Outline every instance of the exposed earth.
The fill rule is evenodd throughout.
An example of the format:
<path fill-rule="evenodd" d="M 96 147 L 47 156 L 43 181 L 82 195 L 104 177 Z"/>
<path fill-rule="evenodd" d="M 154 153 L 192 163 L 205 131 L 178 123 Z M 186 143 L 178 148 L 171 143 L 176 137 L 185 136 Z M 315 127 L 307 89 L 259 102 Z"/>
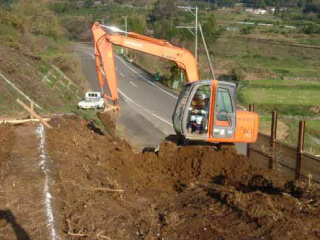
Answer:
<path fill-rule="evenodd" d="M 50 123 L 54 128 L 50 130 L 46 129 L 46 154 L 50 160 L 50 187 L 56 231 L 61 239 L 320 239 L 320 195 L 319 186 L 315 184 L 310 185 L 300 182 L 288 182 L 286 177 L 277 172 L 253 167 L 246 157 L 237 154 L 233 147 L 223 147 L 218 150 L 211 146 L 179 146 L 169 137 L 163 141 L 158 151 L 141 153 L 135 152 L 126 141 L 112 135 L 113 131 L 102 131 L 90 123 L 76 116 L 55 117 Z M 43 208 L 44 197 L 31 187 L 18 188 L 16 194 L 24 194 L 23 202 L 12 204 L 13 199 L 8 196 L 12 193 L 11 185 L 30 171 L 37 177 L 37 164 L 31 165 L 24 171 L 13 171 L 11 166 L 17 166 L 18 157 L 13 165 L 13 156 L 17 156 L 16 147 L 20 138 L 21 128 L 36 129 L 38 124 L 32 124 L 13 127 L 0 124 L 0 239 L 13 239 L 20 234 L 26 237 L 20 239 L 43 239 L 43 222 L 40 214 L 35 215 L 30 207 L 27 213 L 22 214 L 22 208 L 32 202 Z M 39 153 L 39 149 L 30 141 L 29 152 Z M 28 181 L 28 186 L 37 186 L 35 182 Z M 30 220 L 31 213 L 38 222 Z"/>

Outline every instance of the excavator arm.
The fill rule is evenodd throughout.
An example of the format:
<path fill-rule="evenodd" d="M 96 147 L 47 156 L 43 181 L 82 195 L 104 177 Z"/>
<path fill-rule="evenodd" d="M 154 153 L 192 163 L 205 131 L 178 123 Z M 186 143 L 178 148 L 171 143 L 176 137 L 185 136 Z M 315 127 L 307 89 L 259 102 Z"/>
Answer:
<path fill-rule="evenodd" d="M 114 56 L 112 45 L 122 46 L 128 48 L 173 61 L 182 69 L 186 72 L 186 81 L 191 82 L 198 81 L 199 79 L 197 64 L 195 59 L 189 51 L 183 48 L 177 47 L 164 40 L 160 40 L 134 33 L 130 32 L 125 36 L 117 34 L 109 34 L 103 30 L 99 23 L 95 23 L 92 28 L 92 32 L 94 37 L 95 47 L 95 58 L 98 77 L 101 89 L 102 89 L 106 78 L 110 92 L 109 94 L 105 93 L 105 97 L 113 101 L 113 106 L 118 106 L 118 85 L 116 76 Z"/>

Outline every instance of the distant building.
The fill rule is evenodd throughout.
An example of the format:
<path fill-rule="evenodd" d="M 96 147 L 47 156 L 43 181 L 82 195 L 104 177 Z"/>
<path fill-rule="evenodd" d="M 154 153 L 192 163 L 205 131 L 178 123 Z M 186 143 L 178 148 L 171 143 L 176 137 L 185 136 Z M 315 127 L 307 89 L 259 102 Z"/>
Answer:
<path fill-rule="evenodd" d="M 254 12 L 254 14 L 267 14 L 267 11 L 264 9 L 256 9 Z"/>
<path fill-rule="evenodd" d="M 267 7 L 267 11 L 271 14 L 274 14 L 275 12 L 275 7 Z"/>
<path fill-rule="evenodd" d="M 252 8 L 245 8 L 245 12 L 253 13 L 254 9 Z"/>
<path fill-rule="evenodd" d="M 239 32 L 239 28 L 237 27 L 228 26 L 226 29 L 227 31 L 232 32 Z"/>
<path fill-rule="evenodd" d="M 253 14 L 260 15 L 258 14 L 264 15 L 262 14 L 266 14 L 268 13 L 265 9 L 257 8 L 259 9 L 250 8 L 246 8 L 245 11 L 246 12 Z"/>
<path fill-rule="evenodd" d="M 51 2 L 56 3 L 67 2 L 67 0 L 46 0 L 46 2 Z"/>

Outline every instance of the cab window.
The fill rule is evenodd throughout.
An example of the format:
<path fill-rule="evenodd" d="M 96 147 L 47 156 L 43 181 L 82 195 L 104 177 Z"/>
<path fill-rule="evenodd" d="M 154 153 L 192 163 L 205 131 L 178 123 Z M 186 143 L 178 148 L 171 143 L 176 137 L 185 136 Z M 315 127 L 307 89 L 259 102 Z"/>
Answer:
<path fill-rule="evenodd" d="M 218 88 L 217 93 L 217 99 L 215 109 L 216 117 L 217 121 L 223 121 L 228 122 L 229 120 L 228 116 L 229 114 L 234 112 L 230 92 L 225 88 Z"/>
<path fill-rule="evenodd" d="M 181 133 L 181 123 L 184 109 L 187 102 L 188 97 L 191 89 L 191 85 L 186 85 L 183 90 L 178 101 L 173 118 L 174 128 L 177 132 Z"/>

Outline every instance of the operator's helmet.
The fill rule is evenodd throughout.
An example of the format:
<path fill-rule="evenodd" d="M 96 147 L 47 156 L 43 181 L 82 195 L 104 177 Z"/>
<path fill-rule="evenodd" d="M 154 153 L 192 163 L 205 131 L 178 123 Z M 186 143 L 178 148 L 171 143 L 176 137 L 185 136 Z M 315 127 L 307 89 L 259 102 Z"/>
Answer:
<path fill-rule="evenodd" d="M 203 100 L 208 99 L 210 97 L 209 94 L 201 94 L 200 99 Z"/>
<path fill-rule="evenodd" d="M 208 97 L 207 94 L 201 93 L 196 93 L 195 95 L 195 99 L 199 100 L 203 100 L 207 98 Z"/>

